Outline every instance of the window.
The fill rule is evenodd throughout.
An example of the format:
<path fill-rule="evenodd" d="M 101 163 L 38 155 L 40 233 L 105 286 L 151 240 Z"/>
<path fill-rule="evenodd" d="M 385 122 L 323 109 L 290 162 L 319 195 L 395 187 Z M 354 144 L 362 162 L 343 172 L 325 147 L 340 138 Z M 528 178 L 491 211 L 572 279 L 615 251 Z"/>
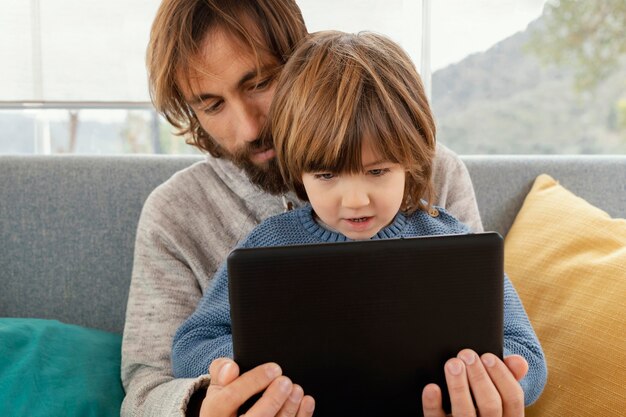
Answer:
<path fill-rule="evenodd" d="M 4 64 L 0 67 L 0 153 L 28 154 L 75 153 L 103 154 L 120 153 L 193 153 L 193 148 L 186 146 L 181 138 L 173 136 L 166 123 L 159 118 L 151 105 L 146 82 L 144 58 L 151 23 L 159 4 L 159 0 L 110 0 L 105 2 L 93 0 L 0 0 L 0 34 L 3 40 L 0 44 L 0 55 Z"/>
<path fill-rule="evenodd" d="M 432 102 L 438 125 L 438 139 L 460 154 L 503 153 L 516 154 L 555 154 L 626 153 L 626 10 L 626 3 L 622 0 L 548 0 L 437 0 L 432 2 L 433 74 Z"/>
<path fill-rule="evenodd" d="M 501 153 L 626 153 L 626 34 L 626 3 L 622 0 L 346 0 L 297 0 L 310 30 L 337 29 L 351 32 L 370 30 L 383 33 L 400 43 L 416 63 L 431 99 L 438 126 L 438 139 L 460 154 Z M 144 58 L 151 23 L 161 0 L 0 0 L 0 57 L 0 153 L 195 153 L 152 108 L 147 91 Z"/>
<path fill-rule="evenodd" d="M 419 70 L 422 57 L 422 51 L 423 33 L 422 29 L 423 9 L 423 2 L 418 0 L 297 0 L 303 14 L 304 19 L 310 32 L 321 30 L 333 29 L 348 32 L 356 32 L 364 30 L 374 31 L 388 36 L 400 44 L 414 61 Z"/>

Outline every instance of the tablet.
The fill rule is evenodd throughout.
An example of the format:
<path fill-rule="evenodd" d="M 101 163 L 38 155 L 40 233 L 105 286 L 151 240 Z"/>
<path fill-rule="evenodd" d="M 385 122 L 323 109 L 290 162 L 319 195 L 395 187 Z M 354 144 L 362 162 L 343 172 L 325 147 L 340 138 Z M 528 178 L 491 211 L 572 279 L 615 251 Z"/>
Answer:
<path fill-rule="evenodd" d="M 320 417 L 413 417 L 422 415 L 421 391 L 429 383 L 437 383 L 444 393 L 444 408 L 450 409 L 443 368 L 445 362 L 464 348 L 471 348 L 480 354 L 490 352 L 502 357 L 503 341 L 503 240 L 496 232 L 307 245 L 236 249 L 228 256 L 229 290 L 234 357 L 243 372 L 265 362 L 277 362 L 288 377 L 316 399 L 315 416 Z"/>

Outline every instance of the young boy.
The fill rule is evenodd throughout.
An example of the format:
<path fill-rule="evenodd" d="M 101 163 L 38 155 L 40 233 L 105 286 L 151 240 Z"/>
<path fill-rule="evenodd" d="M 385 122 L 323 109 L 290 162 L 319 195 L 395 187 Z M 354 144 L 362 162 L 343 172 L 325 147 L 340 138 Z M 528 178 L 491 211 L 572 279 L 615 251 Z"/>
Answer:
<path fill-rule="evenodd" d="M 469 233 L 469 229 L 441 208 L 433 207 L 432 166 L 435 149 L 435 124 L 418 75 L 409 59 L 399 46 L 382 36 L 369 33 L 355 35 L 330 31 L 313 34 L 296 50 L 283 69 L 270 111 L 271 133 L 282 175 L 289 186 L 301 199 L 310 203 L 302 208 L 269 218 L 257 227 L 239 246 L 246 247 L 288 245 L 339 241 Z M 213 359 L 232 356 L 227 270 L 224 263 L 217 273 L 211 288 L 207 290 L 196 311 L 178 330 L 173 341 L 172 361 L 175 377 L 194 377 L 205 373 Z M 542 350 L 518 297 L 509 280 L 505 276 L 504 313 L 504 355 L 521 355 L 528 363 L 528 374 L 521 383 L 526 404 L 534 403 L 546 382 L 546 368 Z M 478 409 L 496 396 L 504 408 L 516 399 L 510 394 L 520 387 L 513 377 L 492 372 L 493 356 L 483 356 L 484 368 L 473 351 L 463 351 L 460 355 L 466 365 L 469 383 Z M 476 375 L 490 377 L 492 389 L 478 389 L 472 384 Z M 450 368 L 454 375 L 458 366 Z"/>

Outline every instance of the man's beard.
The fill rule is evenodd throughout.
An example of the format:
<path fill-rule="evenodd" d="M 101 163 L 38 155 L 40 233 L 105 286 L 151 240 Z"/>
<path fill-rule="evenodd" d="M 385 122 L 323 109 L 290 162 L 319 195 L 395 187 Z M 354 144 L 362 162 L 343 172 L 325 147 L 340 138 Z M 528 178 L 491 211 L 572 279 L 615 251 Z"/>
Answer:
<path fill-rule="evenodd" d="M 260 165 L 255 164 L 251 161 L 250 157 L 255 151 L 271 149 L 273 145 L 270 140 L 257 139 L 253 142 L 247 143 L 245 147 L 231 154 L 222 149 L 222 153 L 237 166 L 244 170 L 251 182 L 265 191 L 271 194 L 277 195 L 282 194 L 288 191 L 288 187 L 285 183 L 280 171 L 276 157 Z"/>

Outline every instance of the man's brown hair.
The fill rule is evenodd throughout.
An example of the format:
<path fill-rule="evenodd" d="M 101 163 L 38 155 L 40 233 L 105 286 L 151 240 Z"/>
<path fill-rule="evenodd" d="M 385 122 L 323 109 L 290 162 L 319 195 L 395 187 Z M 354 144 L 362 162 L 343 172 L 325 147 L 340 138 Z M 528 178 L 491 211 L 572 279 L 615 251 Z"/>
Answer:
<path fill-rule="evenodd" d="M 218 28 L 224 31 L 252 50 L 257 59 L 258 66 L 260 53 L 269 53 L 275 57 L 280 64 L 284 63 L 300 41 L 306 36 L 307 32 L 300 10 L 294 0 L 163 0 L 153 23 L 146 58 L 149 85 L 151 98 L 156 109 L 178 130 L 178 134 L 187 136 L 189 143 L 217 157 L 222 155 L 209 136 L 202 128 L 194 113 L 188 105 L 178 84 L 182 75 L 188 75 L 192 69 L 201 73 L 200 46 L 208 33 Z"/>
<path fill-rule="evenodd" d="M 362 172 L 361 152 L 363 143 L 367 142 L 377 154 L 388 161 L 401 164 L 406 170 L 405 197 L 402 210 L 410 213 L 418 209 L 427 210 L 433 202 L 432 167 L 435 150 L 435 123 L 419 76 L 409 57 L 396 43 L 381 35 L 366 32 L 351 34 L 334 31 L 326 31 L 313 34 L 295 51 L 283 69 L 270 111 L 271 134 L 273 138 L 281 171 L 287 183 L 301 199 L 308 200 L 302 181 L 302 174 L 313 172 Z"/>

